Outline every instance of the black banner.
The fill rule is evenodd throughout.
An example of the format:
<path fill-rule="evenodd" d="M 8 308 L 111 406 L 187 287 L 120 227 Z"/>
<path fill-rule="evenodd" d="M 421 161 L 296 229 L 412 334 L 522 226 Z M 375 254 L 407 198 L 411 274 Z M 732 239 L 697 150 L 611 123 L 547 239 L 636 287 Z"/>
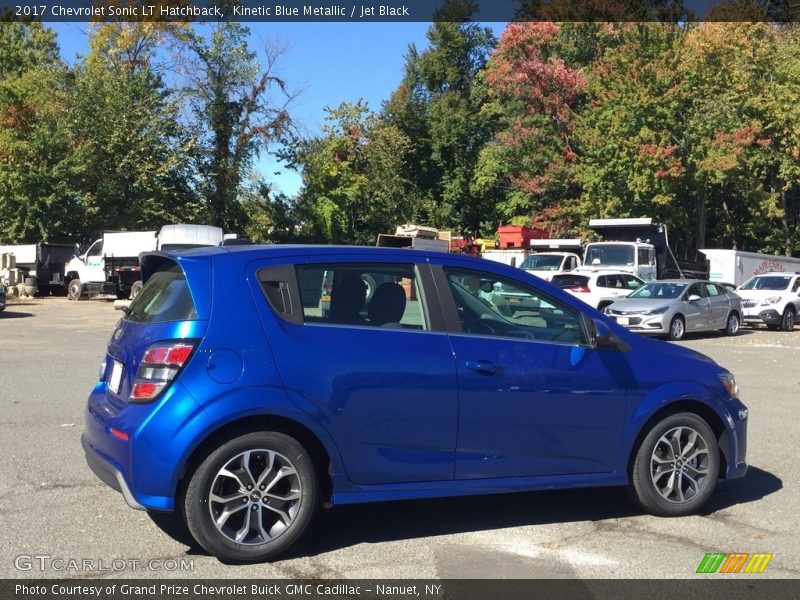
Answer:
<path fill-rule="evenodd" d="M 108 579 L 22 580 L 0 580 L 0 597 L 4 600 L 181 600 L 270 600 L 289 598 L 305 600 L 361 599 L 366 600 L 402 599 L 437 600 L 484 600 L 494 598 L 506 600 L 622 600 L 626 599 L 673 600 L 684 598 L 701 598 L 705 600 L 794 600 L 800 596 L 800 581 L 759 579 L 752 575 L 741 575 L 735 578 L 715 580 L 715 576 L 683 580 L 427 580 L 423 579 L 391 580 L 115 580 Z"/>
<path fill-rule="evenodd" d="M 474 0 L 470 2 L 442 0 L 0 0 L 0 19 L 74 22 L 149 21 L 213 22 L 220 21 L 259 22 L 403 22 L 462 21 L 470 12 L 470 4 L 478 9 L 468 18 L 482 22 L 537 21 L 579 22 L 592 21 L 650 21 L 671 22 L 704 21 L 790 22 L 800 20 L 800 0 Z"/>

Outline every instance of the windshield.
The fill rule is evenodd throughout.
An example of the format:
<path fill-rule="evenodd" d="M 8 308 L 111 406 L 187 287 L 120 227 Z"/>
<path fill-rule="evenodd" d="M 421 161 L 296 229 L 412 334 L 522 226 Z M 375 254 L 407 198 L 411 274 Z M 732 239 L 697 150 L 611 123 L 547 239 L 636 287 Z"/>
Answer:
<path fill-rule="evenodd" d="M 744 284 L 740 289 L 747 290 L 772 290 L 776 291 L 781 290 L 785 290 L 791 282 L 792 276 L 788 275 L 784 276 L 764 276 L 754 277 Z"/>
<path fill-rule="evenodd" d="M 531 255 L 520 266 L 521 269 L 551 271 L 559 270 L 563 260 L 563 256 L 555 255 Z"/>
<path fill-rule="evenodd" d="M 643 285 L 630 294 L 627 298 L 643 298 L 666 299 L 675 299 L 679 297 L 686 288 L 688 284 L 678 283 L 665 283 L 650 283 Z"/>
<path fill-rule="evenodd" d="M 635 262 L 634 246 L 626 244 L 592 244 L 587 247 L 585 264 L 593 266 L 599 265 L 610 266 L 633 266 Z"/>
<path fill-rule="evenodd" d="M 158 323 L 172 321 L 192 320 L 197 318 L 196 312 L 189 288 L 181 268 L 176 263 L 169 263 L 160 268 L 151 276 L 131 303 L 125 319 L 130 321 L 144 323 Z"/>

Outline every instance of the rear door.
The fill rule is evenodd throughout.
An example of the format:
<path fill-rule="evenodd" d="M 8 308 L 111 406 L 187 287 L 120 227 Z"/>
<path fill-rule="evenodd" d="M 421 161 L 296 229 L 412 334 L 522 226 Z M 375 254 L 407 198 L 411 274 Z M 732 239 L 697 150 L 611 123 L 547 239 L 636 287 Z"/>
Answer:
<path fill-rule="evenodd" d="M 458 411 L 457 380 L 453 356 L 437 303 L 427 301 L 436 296 L 427 264 L 349 259 L 345 257 L 321 259 L 298 258 L 295 264 L 258 267 L 255 274 L 262 289 L 257 295 L 265 328 L 281 376 L 291 399 L 325 425 L 336 441 L 349 479 L 359 484 L 452 480 Z"/>
<path fill-rule="evenodd" d="M 589 348 L 580 312 L 541 289 L 510 277 L 498 277 L 490 272 L 445 266 L 435 272 L 457 365 L 460 397 L 456 459 L 456 479 L 467 479 L 609 472 L 613 470 L 619 451 L 627 399 L 626 376 L 620 352 Z M 531 299 L 525 304 L 534 308 L 507 316 L 476 292 L 472 281 L 480 281 L 479 289 L 497 284 Z"/>

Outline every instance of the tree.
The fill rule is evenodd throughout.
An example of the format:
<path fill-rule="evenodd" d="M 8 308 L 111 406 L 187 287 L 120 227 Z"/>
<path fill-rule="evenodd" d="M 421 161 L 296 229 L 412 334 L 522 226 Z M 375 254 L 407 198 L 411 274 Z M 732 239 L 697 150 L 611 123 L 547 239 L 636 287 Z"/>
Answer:
<path fill-rule="evenodd" d="M 292 126 L 288 105 L 294 97 L 284 80 L 275 74 L 275 69 L 282 52 L 278 47 L 265 48 L 266 65 L 261 66 L 248 44 L 249 29 L 237 23 L 226 22 L 215 25 L 209 36 L 191 35 L 187 44 L 194 58 L 186 69 L 190 82 L 186 91 L 193 102 L 199 144 L 196 154 L 202 192 L 206 202 L 209 222 L 235 232 L 243 227 L 245 218 L 238 201 L 238 194 L 254 158 L 270 144 L 284 140 Z"/>
<path fill-rule="evenodd" d="M 66 90 L 67 70 L 58 57 L 58 49 L 53 31 L 34 23 L 4 23 L 0 29 L 0 238 L 8 242 L 63 241 L 73 239 L 83 224 L 82 208 L 72 184 L 73 174 L 80 168 L 79 161 L 71 154 L 65 127 L 69 98 Z"/>
<path fill-rule="evenodd" d="M 496 41 L 491 31 L 470 21 L 477 5 L 467 0 L 452 0 L 444 4 L 437 16 L 443 20 L 435 22 L 428 30 L 429 47 L 421 53 L 412 45 L 407 56 L 404 79 L 384 108 L 384 117 L 400 129 L 412 143 L 412 160 L 408 163 L 407 178 L 417 182 L 412 201 L 420 208 L 422 220 L 438 226 L 472 233 L 477 232 L 488 222 L 494 224 L 493 199 L 471 187 L 480 149 L 493 136 L 494 124 L 482 117 L 480 110 L 486 99 L 485 86 L 480 74 Z"/>
<path fill-rule="evenodd" d="M 90 41 L 90 54 L 74 70 L 74 94 L 70 109 L 71 135 L 74 155 L 83 167 L 78 182 L 87 217 L 86 228 L 90 232 L 106 229 L 143 229 L 154 228 L 169 222 L 194 221 L 200 216 L 197 198 L 191 187 L 191 165 L 187 156 L 192 147 L 192 140 L 179 124 L 180 105 L 161 80 L 146 64 L 133 69 L 126 61 L 118 62 L 116 52 L 108 53 L 107 39 L 93 37 Z"/>
<path fill-rule="evenodd" d="M 411 148 L 410 141 L 397 127 L 372 114 L 363 102 L 343 103 L 335 109 L 327 108 L 328 118 L 322 135 L 296 144 L 290 158 L 291 164 L 303 172 L 303 187 L 296 203 L 295 214 L 301 224 L 300 235 L 318 242 L 374 245 L 377 234 L 392 231 L 398 224 L 410 221 L 415 217 L 413 206 L 405 201 L 411 186 L 405 175 L 406 160 Z"/>
<path fill-rule="evenodd" d="M 574 125 L 574 109 L 587 83 L 580 72 L 567 66 L 553 51 L 560 27 L 552 23 L 512 23 L 502 34 L 499 45 L 486 68 L 485 73 L 490 101 L 483 108 L 483 117 L 498 122 L 500 129 L 494 139 L 482 149 L 473 187 L 484 194 L 494 189 L 499 196 L 498 211 L 503 220 L 528 222 L 550 208 L 553 223 L 537 222 L 552 228 L 564 222 L 557 207 L 567 198 L 574 197 L 574 164 L 577 157 L 571 138 Z"/>

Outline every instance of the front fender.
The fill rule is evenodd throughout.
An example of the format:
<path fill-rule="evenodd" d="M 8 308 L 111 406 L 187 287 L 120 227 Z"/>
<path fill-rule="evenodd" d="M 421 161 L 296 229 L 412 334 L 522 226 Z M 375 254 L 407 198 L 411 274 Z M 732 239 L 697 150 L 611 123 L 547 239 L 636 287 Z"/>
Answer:
<path fill-rule="evenodd" d="M 628 430 L 624 438 L 627 442 L 623 448 L 622 464 L 626 464 L 644 427 L 651 417 L 668 406 L 683 401 L 697 402 L 705 406 L 716 414 L 729 436 L 734 433 L 729 416 L 722 405 L 722 398 L 717 397 L 716 392 L 699 383 L 690 381 L 676 381 L 661 385 L 651 390 L 636 407 L 628 423 Z M 729 448 L 723 448 L 723 452 L 728 453 Z"/>

